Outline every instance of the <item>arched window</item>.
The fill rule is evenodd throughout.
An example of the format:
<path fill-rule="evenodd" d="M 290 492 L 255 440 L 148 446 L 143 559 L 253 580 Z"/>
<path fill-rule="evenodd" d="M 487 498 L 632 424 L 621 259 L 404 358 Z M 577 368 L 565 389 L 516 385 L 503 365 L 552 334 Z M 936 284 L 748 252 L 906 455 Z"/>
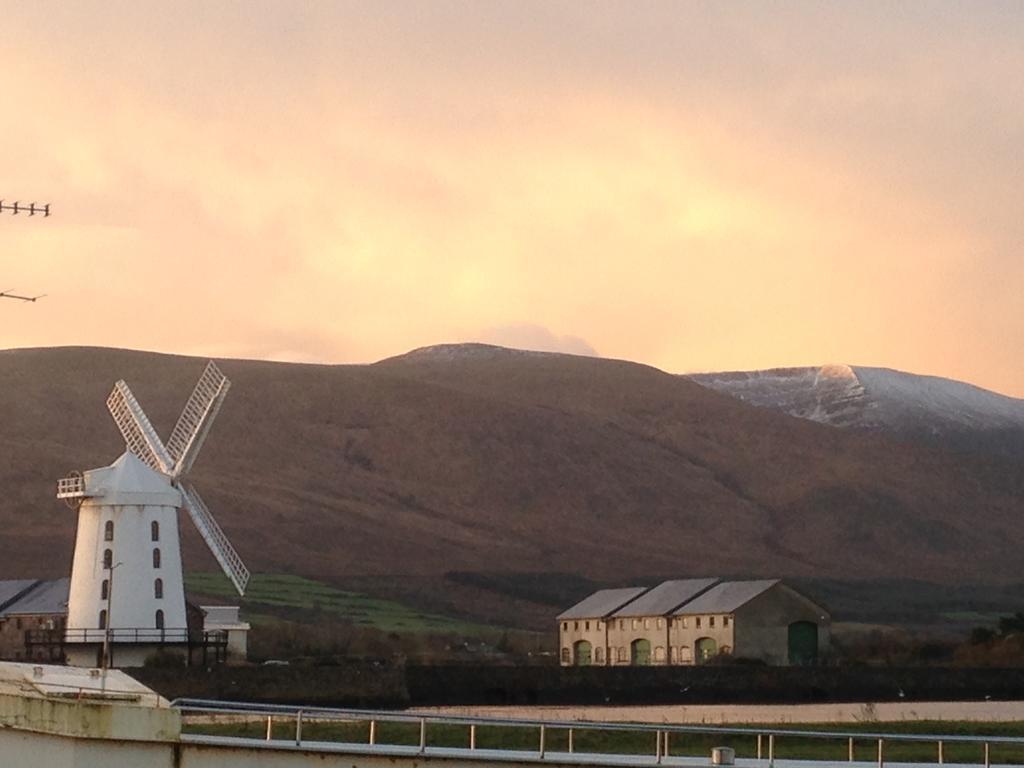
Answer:
<path fill-rule="evenodd" d="M 99 614 L 99 629 L 107 629 L 107 611 L 104 609 L 102 609 Z"/>
<path fill-rule="evenodd" d="M 663 646 L 656 646 L 654 650 L 654 662 L 665 663 L 665 650 Z"/>
<path fill-rule="evenodd" d="M 113 521 L 107 520 L 104 526 L 104 541 L 113 541 L 114 529 L 114 525 Z"/>
<path fill-rule="evenodd" d="M 109 596 L 109 580 L 104 579 L 101 584 L 101 600 L 107 600 Z"/>
<path fill-rule="evenodd" d="M 154 548 L 152 553 L 153 567 L 156 568 L 161 568 L 161 557 L 159 548 Z"/>
<path fill-rule="evenodd" d="M 569 647 L 563 647 L 561 650 L 561 663 L 565 664 L 569 664 L 571 660 Z"/>
<path fill-rule="evenodd" d="M 151 521 L 151 541 L 155 542 L 159 541 L 159 521 Z"/>
<path fill-rule="evenodd" d="M 103 556 L 103 568 L 108 570 L 112 568 L 112 549 L 105 549 Z"/>
<path fill-rule="evenodd" d="M 162 579 L 158 578 L 154 582 L 154 597 L 157 599 L 163 599 L 163 584 Z"/>
<path fill-rule="evenodd" d="M 164 612 L 158 609 L 155 614 L 155 625 L 157 629 L 164 629 Z"/>

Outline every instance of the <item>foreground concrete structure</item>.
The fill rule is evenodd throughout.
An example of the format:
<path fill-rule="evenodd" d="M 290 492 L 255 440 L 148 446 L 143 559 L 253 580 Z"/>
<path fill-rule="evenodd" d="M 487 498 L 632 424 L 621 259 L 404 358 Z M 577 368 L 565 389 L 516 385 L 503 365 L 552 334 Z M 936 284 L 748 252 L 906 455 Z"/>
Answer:
<path fill-rule="evenodd" d="M 595 721 L 485 720 L 399 712 L 311 709 L 203 701 L 168 702 L 122 673 L 26 664 L 0 663 L 0 765 L 88 768 L 127 766 L 134 768 L 299 768 L 305 766 L 360 768 L 489 768 L 493 766 L 612 766 L 616 768 L 712 765 L 712 754 L 731 754 L 730 739 L 752 756 L 736 758 L 735 764 L 747 768 L 804 768 L 837 764 L 835 758 L 824 761 L 775 759 L 775 740 L 810 737 L 762 727 L 742 731 L 661 723 L 609 724 Z M 814 732 L 813 738 L 849 745 L 849 768 L 869 768 L 886 765 L 885 744 L 908 736 L 835 732 Z M 609 730 L 641 732 L 651 739 L 652 752 L 637 754 L 599 753 L 574 750 L 573 733 Z M 1024 750 L 1024 737 L 915 735 L 929 750 L 936 749 L 941 764 L 944 742 L 972 749 L 987 768 L 992 765 L 990 745 Z M 476 748 L 476 728 L 513 729 L 537 736 L 536 748 L 496 749 Z M 378 724 L 418 728 L 419 744 L 380 742 L 376 737 Z M 458 747 L 432 747 L 427 725 L 448 730 L 464 728 L 468 740 Z M 696 733 L 712 734 L 722 743 L 708 754 L 680 753 L 679 745 Z M 854 760 L 854 739 L 877 744 L 877 761 Z M 331 738 L 331 724 L 363 725 L 332 734 L 350 741 L 313 740 L 308 737 Z M 225 735 L 224 728 L 244 731 L 244 736 Z"/>

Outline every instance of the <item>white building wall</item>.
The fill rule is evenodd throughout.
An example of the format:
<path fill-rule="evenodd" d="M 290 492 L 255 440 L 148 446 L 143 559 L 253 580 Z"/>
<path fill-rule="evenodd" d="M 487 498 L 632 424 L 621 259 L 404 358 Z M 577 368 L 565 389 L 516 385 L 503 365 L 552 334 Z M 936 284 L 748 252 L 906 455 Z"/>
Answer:
<path fill-rule="evenodd" d="M 176 507 L 160 505 L 108 505 L 91 503 L 87 500 L 80 507 L 69 594 L 68 638 L 73 641 L 79 629 L 99 630 L 101 610 L 109 609 L 109 626 L 114 630 L 137 629 L 156 630 L 156 610 L 163 610 L 165 629 L 182 631 L 187 627 L 177 511 Z M 112 553 L 113 572 L 104 568 L 104 553 L 109 548 Z M 113 541 L 104 541 L 105 524 L 110 520 L 113 524 Z M 109 601 L 102 598 L 102 583 L 111 579 Z M 152 541 L 152 522 L 159 524 L 159 541 Z M 162 581 L 162 598 L 155 598 L 156 578 Z M 154 567 L 153 549 L 160 551 L 160 566 Z"/>

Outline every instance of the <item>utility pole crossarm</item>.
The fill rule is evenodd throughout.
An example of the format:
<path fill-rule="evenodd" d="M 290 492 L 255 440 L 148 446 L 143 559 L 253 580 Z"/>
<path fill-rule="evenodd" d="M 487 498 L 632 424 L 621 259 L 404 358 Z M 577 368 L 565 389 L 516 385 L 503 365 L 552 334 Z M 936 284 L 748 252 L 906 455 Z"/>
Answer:
<path fill-rule="evenodd" d="M 15 216 L 21 213 L 26 213 L 30 216 L 34 216 L 38 213 L 45 217 L 50 217 L 50 203 L 41 204 L 34 202 L 24 204 L 20 201 L 16 201 L 12 203 L 7 203 L 4 199 L 0 198 L 0 214 L 8 212 Z M 1 291 L 0 298 L 4 298 L 33 303 L 46 295 L 29 296 L 12 293 L 9 291 Z"/>

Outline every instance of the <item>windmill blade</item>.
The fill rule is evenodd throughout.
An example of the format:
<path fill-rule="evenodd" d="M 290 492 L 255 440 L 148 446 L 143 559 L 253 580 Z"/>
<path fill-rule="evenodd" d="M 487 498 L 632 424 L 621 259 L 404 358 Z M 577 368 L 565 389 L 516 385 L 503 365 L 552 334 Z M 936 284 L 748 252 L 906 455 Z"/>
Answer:
<path fill-rule="evenodd" d="M 226 575 L 232 582 L 240 596 L 243 595 L 250 575 L 248 570 L 193 486 L 181 482 L 178 487 L 183 496 L 184 504 L 193 522 Z"/>
<path fill-rule="evenodd" d="M 177 478 L 189 471 L 204 441 L 230 387 L 230 382 L 211 360 L 196 385 L 168 441 L 167 450 L 174 463 L 172 475 Z"/>
<path fill-rule="evenodd" d="M 108 409 L 122 434 L 129 450 L 136 456 L 154 469 L 169 474 L 173 464 L 161 440 L 139 404 L 124 381 L 119 379 L 107 400 Z"/>

